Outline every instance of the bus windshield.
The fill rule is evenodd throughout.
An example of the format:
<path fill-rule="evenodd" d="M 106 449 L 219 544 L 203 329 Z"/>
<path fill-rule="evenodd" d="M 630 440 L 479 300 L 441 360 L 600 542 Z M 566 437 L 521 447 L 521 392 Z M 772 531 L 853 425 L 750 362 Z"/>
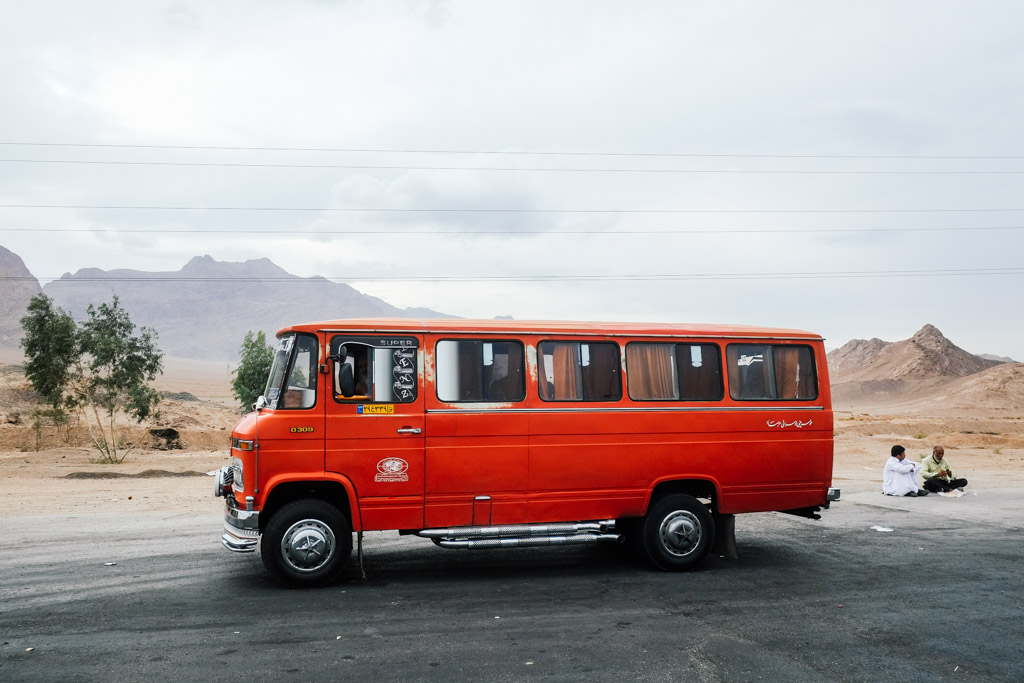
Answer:
<path fill-rule="evenodd" d="M 289 357 L 295 341 L 295 334 L 281 336 L 271 367 L 267 384 L 264 395 L 267 407 L 271 409 L 277 408 L 284 374 L 287 368 Z"/>

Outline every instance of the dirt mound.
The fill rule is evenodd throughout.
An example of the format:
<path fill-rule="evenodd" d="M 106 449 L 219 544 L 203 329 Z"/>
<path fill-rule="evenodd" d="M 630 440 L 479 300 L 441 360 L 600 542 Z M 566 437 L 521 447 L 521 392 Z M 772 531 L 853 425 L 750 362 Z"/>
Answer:
<path fill-rule="evenodd" d="M 107 479 L 130 478 L 156 478 L 179 477 L 197 477 L 206 476 L 205 473 L 196 471 L 174 472 L 157 469 L 148 469 L 141 472 L 133 474 L 121 472 L 108 471 L 102 472 L 73 472 L 64 476 L 65 479 Z"/>

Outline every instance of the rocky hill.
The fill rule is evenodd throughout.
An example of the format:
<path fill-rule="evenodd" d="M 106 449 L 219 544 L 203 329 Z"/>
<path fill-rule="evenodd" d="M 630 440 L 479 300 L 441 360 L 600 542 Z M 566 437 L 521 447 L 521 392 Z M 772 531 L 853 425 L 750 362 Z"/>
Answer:
<path fill-rule="evenodd" d="M 954 344 L 932 325 L 927 324 L 909 339 L 896 342 L 886 342 L 876 338 L 869 340 L 853 340 L 828 355 L 830 373 L 833 384 L 852 381 L 908 380 L 920 380 L 942 377 L 965 377 L 998 365 L 1001 361 L 988 359 L 969 353 Z"/>
<path fill-rule="evenodd" d="M 21 257 L 0 245 L 0 347 L 18 347 L 21 336 L 20 318 L 24 316 L 30 299 L 41 291 L 39 283 L 26 267 Z"/>
<path fill-rule="evenodd" d="M 219 262 L 208 256 L 195 257 L 180 270 L 171 272 L 150 272 L 127 269 L 106 271 L 93 268 L 83 269 L 46 284 L 41 290 L 77 319 L 83 319 L 88 305 L 107 302 L 116 294 L 136 325 L 152 327 L 159 333 L 158 345 L 167 356 L 230 362 L 237 360 L 240 345 L 246 331 L 264 331 L 271 340 L 278 329 L 288 324 L 318 320 L 357 317 L 450 317 L 428 309 L 399 309 L 378 298 L 364 294 L 349 286 L 319 277 L 304 278 L 292 275 L 265 258 L 239 262 Z M 40 290 L 37 280 L 33 279 L 18 256 L 4 249 L 0 254 L 0 274 L 17 273 L 23 279 L 0 279 L 0 334 L 8 337 L 0 346 L 16 348 L 20 322 L 29 299 Z"/>
<path fill-rule="evenodd" d="M 886 342 L 879 339 L 853 340 L 828 355 L 834 405 L 840 409 L 882 409 L 909 413 L 953 411 L 963 415 L 976 410 L 1024 412 L 1024 365 L 974 355 L 955 345 L 932 325 L 926 325 L 909 339 L 896 342 Z"/>

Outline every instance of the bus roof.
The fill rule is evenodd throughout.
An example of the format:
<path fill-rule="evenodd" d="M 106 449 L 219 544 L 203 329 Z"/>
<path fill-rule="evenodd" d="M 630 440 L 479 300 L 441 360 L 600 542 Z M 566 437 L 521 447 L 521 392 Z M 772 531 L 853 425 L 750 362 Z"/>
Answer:
<path fill-rule="evenodd" d="M 607 336 L 667 336 L 724 338 L 740 338 L 822 340 L 821 336 L 807 331 L 779 328 L 713 324 L 687 324 L 665 323 L 559 321 L 448 318 L 440 319 L 378 318 L 354 318 L 301 323 L 279 329 L 278 335 L 291 331 L 318 332 L 387 333 L 419 333 L 464 334 L 477 333 L 519 335 L 528 334 Z"/>

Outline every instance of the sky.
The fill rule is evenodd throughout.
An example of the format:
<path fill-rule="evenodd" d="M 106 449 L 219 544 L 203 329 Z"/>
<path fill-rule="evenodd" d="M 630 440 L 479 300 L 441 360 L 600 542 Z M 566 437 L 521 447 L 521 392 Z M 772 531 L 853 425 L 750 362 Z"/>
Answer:
<path fill-rule="evenodd" d="M 265 257 L 296 276 L 325 276 L 402 307 L 423 306 L 463 317 L 732 323 L 804 329 L 823 334 L 830 349 L 854 339 L 902 340 L 931 323 L 967 351 L 1024 359 L 1024 87 L 1024 4 L 1016 1 L 887 0 L 691 1 L 294 0 L 37 2 L 6 4 L 0 24 L 0 244 L 19 255 L 42 283 L 84 268 L 177 271 L 196 255 L 232 262 Z"/>

